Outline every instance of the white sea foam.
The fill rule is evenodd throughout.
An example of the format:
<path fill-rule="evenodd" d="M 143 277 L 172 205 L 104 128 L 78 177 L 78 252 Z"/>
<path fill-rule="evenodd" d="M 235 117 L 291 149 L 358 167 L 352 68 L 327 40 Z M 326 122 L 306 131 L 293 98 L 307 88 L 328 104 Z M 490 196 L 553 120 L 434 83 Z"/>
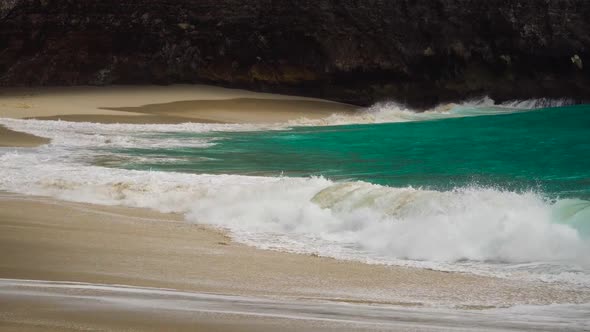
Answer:
<path fill-rule="evenodd" d="M 573 100 L 566 98 L 550 99 L 552 98 L 537 98 L 539 99 L 518 100 L 514 100 L 501 103 L 501 106 L 505 107 L 523 109 L 535 109 L 542 108 L 559 107 L 571 105 L 576 104 Z"/>
<path fill-rule="evenodd" d="M 178 141 L 177 135 L 169 140 L 161 137 L 156 141 L 149 126 L 143 130 L 127 125 L 98 125 L 55 122 L 2 120 L 4 124 L 29 132 L 54 139 L 54 143 L 35 149 L 22 149 L 0 155 L 0 189 L 19 193 L 50 196 L 72 201 L 151 208 L 159 211 L 183 213 L 190 222 L 208 224 L 230 230 L 239 241 L 262 248 L 316 254 L 344 259 L 353 259 L 373 263 L 396 264 L 497 275 L 528 277 L 550 281 L 566 281 L 590 286 L 588 244 L 574 226 L 589 210 L 578 202 L 559 201 L 554 203 L 533 192 L 517 193 L 488 188 L 464 188 L 443 192 L 412 188 L 393 188 L 361 182 L 336 183 L 323 178 L 278 178 L 229 175 L 206 175 L 124 170 L 90 165 L 96 158 L 106 153 L 103 148 L 113 144 L 119 146 L 148 147 L 158 141 L 159 146 L 209 144 L 209 142 Z M 209 131 L 210 127 L 191 127 L 187 125 L 157 130 Z M 122 141 L 115 143 L 113 137 L 121 137 Z"/>
<path fill-rule="evenodd" d="M 468 310 L 457 308 L 452 308 L 436 303 L 419 307 L 413 307 L 389 305 L 371 305 L 317 300 L 262 298 L 189 292 L 175 289 L 139 287 L 124 285 L 100 284 L 13 279 L 0 279 L 0 296 L 4 299 L 23 301 L 45 305 L 52 305 L 58 310 L 66 310 L 71 313 L 101 311 L 123 313 L 129 310 L 134 313 L 164 312 L 181 321 L 190 321 L 200 313 L 229 314 L 243 316 L 290 319 L 300 319 L 308 321 L 321 321 L 323 326 L 340 322 L 345 324 L 338 327 L 331 325 L 336 330 L 362 329 L 367 330 L 437 330 L 460 331 L 471 330 L 476 325 L 478 330 L 509 331 L 586 331 L 590 325 L 587 318 L 590 311 L 590 304 L 517 305 L 507 308 L 497 308 L 485 310 Z M 410 299 L 416 302 L 416 295 Z"/>
<path fill-rule="evenodd" d="M 423 121 L 451 118 L 474 116 L 504 114 L 531 110 L 540 108 L 564 106 L 572 104 L 573 101 L 566 99 L 541 99 L 519 100 L 510 101 L 502 103 L 497 103 L 492 99 L 488 97 L 477 98 L 460 103 L 451 103 L 441 104 L 433 108 L 422 111 L 417 111 L 394 101 L 382 102 L 377 103 L 370 107 L 360 110 L 354 114 L 344 113 L 338 113 L 322 119 L 308 119 L 304 118 L 288 122 L 293 126 L 327 126 L 357 124 L 386 123 L 400 122 Z"/>
<path fill-rule="evenodd" d="M 143 148 L 190 147 L 208 147 L 211 143 L 211 139 L 197 139 L 193 137 L 183 138 L 178 135 L 167 137 L 165 133 L 200 133 L 234 131 L 247 131 L 281 129 L 287 128 L 285 124 L 212 124 L 194 123 L 172 124 L 105 124 L 81 122 L 51 121 L 10 119 L 0 119 L 0 124 L 12 129 L 51 139 L 51 145 L 72 148 L 80 148 L 84 147 L 95 148 Z"/>
<path fill-rule="evenodd" d="M 445 192 L 406 188 L 391 188 L 360 182 L 337 183 L 321 178 L 275 178 L 228 175 L 201 175 L 123 170 L 63 163 L 51 163 L 35 154 L 12 153 L 1 156 L 0 188 L 8 191 L 50 196 L 72 201 L 151 208 L 164 212 L 184 213 L 188 221 L 216 226 L 231 230 L 238 240 L 262 248 L 306 253 L 378 263 L 389 263 L 456 270 L 491 273 L 491 268 L 473 263 L 480 262 L 554 264 L 561 262 L 586 265 L 587 245 L 575 229 L 567 225 L 553 222 L 553 204 L 533 193 L 515 193 L 483 188 L 468 188 Z M 558 271 L 570 281 L 586 282 L 576 271 Z M 561 280 L 561 276 L 541 276 L 546 280 Z M 510 274 L 509 268 L 501 273 Z M 520 274 L 528 269 L 519 269 Z"/>
<path fill-rule="evenodd" d="M 93 146 L 118 147 L 135 147 L 143 145 L 154 147 L 185 146 L 199 147 L 203 143 L 205 147 L 209 141 L 196 141 L 192 138 L 190 144 L 187 140 L 177 139 L 161 140 L 161 133 L 197 133 L 235 131 L 281 130 L 296 126 L 330 126 L 358 124 L 422 121 L 461 117 L 504 114 L 535 109 L 545 107 L 554 107 L 568 105 L 573 102 L 566 99 L 535 99 L 520 101 L 513 101 L 497 104 L 489 96 L 460 103 L 442 104 L 426 111 L 417 111 L 395 102 L 381 102 L 365 109 L 361 109 L 354 113 L 337 113 L 322 119 L 311 119 L 303 118 L 282 123 L 258 124 L 219 124 L 197 123 L 167 124 L 104 124 L 81 122 L 26 120 L 0 118 L 0 123 L 12 129 L 52 139 L 52 144 L 64 144 L 74 146 L 84 146 L 91 142 Z M 152 133 L 159 133 L 157 139 L 153 139 Z"/>
<path fill-rule="evenodd" d="M 230 229 L 237 240 L 262 248 L 307 253 L 374 263 L 396 264 L 552 281 L 566 281 L 590 287 L 590 262 L 586 254 L 590 248 L 577 227 L 589 218 L 588 202 L 549 201 L 534 192 L 520 193 L 477 187 L 442 192 L 412 188 L 392 188 L 361 182 L 336 183 L 322 178 L 276 178 L 229 175 L 203 175 L 125 170 L 93 166 L 98 161 L 122 156 L 108 151 L 121 148 L 205 147 L 214 143 L 214 138 L 183 137 L 177 133 L 203 133 L 215 131 L 241 131 L 283 129 L 288 125 L 245 125 L 195 124 L 161 125 L 99 124 L 50 121 L 0 119 L 0 123 L 10 128 L 53 139 L 50 144 L 34 149 L 10 150 L 0 155 L 0 190 L 55 197 L 73 201 L 150 208 L 165 212 L 183 213 L 189 221 Z M 336 124 L 426 120 L 439 118 L 487 114 L 484 105 L 492 101 L 484 99 L 459 105 L 442 106 L 429 112 L 417 113 L 395 104 L 378 105 L 355 118 L 349 114 L 344 121 L 336 115 L 324 125 Z M 511 107 L 505 106 L 492 109 L 492 114 L 514 111 Z"/>
<path fill-rule="evenodd" d="M 499 109 L 503 108 L 524 110 L 528 110 L 544 108 L 568 106 L 575 104 L 574 100 L 566 98 L 539 98 L 519 100 L 511 100 L 499 103 L 487 96 L 471 99 L 458 103 L 451 103 L 446 105 L 456 105 L 462 107 L 466 107 L 487 108 L 491 107 Z"/>

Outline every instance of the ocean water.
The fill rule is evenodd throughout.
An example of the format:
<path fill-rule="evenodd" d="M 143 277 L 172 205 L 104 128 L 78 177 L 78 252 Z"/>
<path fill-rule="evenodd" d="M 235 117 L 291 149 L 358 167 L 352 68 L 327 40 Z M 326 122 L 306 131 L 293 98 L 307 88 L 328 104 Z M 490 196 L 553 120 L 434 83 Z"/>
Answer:
<path fill-rule="evenodd" d="M 530 101 L 500 105 L 485 100 L 455 105 L 446 105 L 420 114 L 391 103 L 379 104 L 356 115 L 336 115 L 324 120 L 298 120 L 288 124 L 250 125 L 186 124 L 176 125 L 112 125 L 50 121 L 0 119 L 2 125 L 52 139 L 51 144 L 35 149 L 6 149 L 0 152 L 0 189 L 92 203 L 146 207 L 161 211 L 183 213 L 188 221 L 228 229 L 238 241 L 266 249 L 315 254 L 370 263 L 402 265 L 556 283 L 586 289 L 590 287 L 590 105 L 563 106 L 564 102 Z"/>
<path fill-rule="evenodd" d="M 213 133 L 172 133 L 163 135 L 165 139 L 188 140 L 205 140 L 216 143 L 206 147 L 154 148 L 150 147 L 118 149 L 120 154 L 149 158 L 119 165 L 128 168 L 197 173 L 308 177 L 321 176 L 338 181 L 361 181 L 393 187 L 409 186 L 442 191 L 469 186 L 488 187 L 519 192 L 534 191 L 562 198 L 590 198 L 590 107 L 582 105 L 492 116 L 464 117 L 441 120 L 336 126 L 295 127 L 287 130 Z M 174 162 L 162 163 L 159 158 L 174 158 Z"/>

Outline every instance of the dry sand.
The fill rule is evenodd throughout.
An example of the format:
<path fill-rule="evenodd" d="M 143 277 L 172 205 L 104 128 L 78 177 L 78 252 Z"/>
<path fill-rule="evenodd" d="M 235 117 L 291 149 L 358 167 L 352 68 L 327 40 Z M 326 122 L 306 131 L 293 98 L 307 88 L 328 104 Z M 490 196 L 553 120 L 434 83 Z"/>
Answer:
<path fill-rule="evenodd" d="M 539 283 L 513 281 L 456 273 L 447 273 L 410 268 L 369 265 L 326 258 L 259 250 L 232 242 L 223 232 L 184 222 L 181 216 L 158 213 L 146 210 L 71 203 L 46 198 L 0 193 L 0 278 L 80 282 L 178 289 L 190 292 L 278 298 L 290 300 L 317 300 L 358 304 L 384 304 L 407 308 L 427 306 L 431 303 L 471 308 L 529 303 L 536 304 L 588 301 L 590 295 Z M 0 91 L 0 117 L 57 119 L 79 121 L 142 123 L 286 121 L 301 117 L 322 117 L 337 112 L 352 112 L 354 107 L 320 100 L 263 94 L 203 86 L 173 86 L 169 87 L 144 87 L 5 89 Z M 77 300 L 55 303 L 44 297 L 22 291 L 0 298 L 0 331 L 159 330 L 232 331 L 313 330 L 333 330 L 343 327 L 330 319 L 319 326 L 302 319 L 272 318 L 214 313 L 203 311 L 179 318 L 172 311 L 163 316 L 153 316 L 149 310 L 134 309 L 123 312 L 115 306 L 95 312 L 84 306 L 88 301 Z M 45 143 L 44 139 L 0 128 L 0 146 L 33 146 Z M 89 291 L 87 295 L 99 296 Z"/>
<path fill-rule="evenodd" d="M 463 306 L 502 306 L 520 303 L 576 302 L 590 295 L 538 283 L 522 282 L 457 273 L 449 273 L 412 268 L 371 265 L 311 256 L 260 250 L 233 242 L 220 231 L 184 222 L 180 216 L 153 212 L 148 210 L 64 202 L 48 198 L 3 194 L 0 197 L 0 278 L 86 282 L 180 289 L 189 291 L 252 296 L 271 296 L 285 298 L 334 300 L 355 303 L 383 303 L 406 306 L 419 306 L 429 303 Z"/>
<path fill-rule="evenodd" d="M 0 117 L 11 118 L 73 121 L 80 122 L 147 124 L 172 124 L 189 122 L 210 123 L 265 123 L 284 122 L 301 118 L 314 119 L 323 118 L 336 113 L 353 113 L 358 107 L 345 104 L 317 99 L 263 93 L 201 85 L 174 85 L 172 86 L 130 86 L 84 87 L 6 88 L 0 89 Z M 48 140 L 26 134 L 16 133 L 5 128 L 0 128 L 0 147 L 30 147 L 46 144 Z"/>
<path fill-rule="evenodd" d="M 317 99 L 261 93 L 201 85 L 174 85 L 172 86 L 124 86 L 90 87 L 38 88 L 33 89 L 21 88 L 7 88 L 0 90 L 0 117 L 21 118 L 58 119 L 72 121 L 136 123 L 224 122 L 233 123 L 254 122 L 282 122 L 303 117 L 312 119 L 325 117 L 338 112 L 352 112 L 357 108 L 349 105 Z"/>
<path fill-rule="evenodd" d="M 0 331 L 71 331 L 94 330 L 129 331 L 213 331 L 380 330 L 380 325 L 347 324 L 351 314 L 365 315 L 363 319 L 375 319 L 374 315 L 394 315 L 400 322 L 399 330 L 428 330 L 443 323 L 466 324 L 457 318 L 445 318 L 448 314 L 429 314 L 428 304 L 438 304 L 477 309 L 521 303 L 553 303 L 588 300 L 589 294 L 566 290 L 540 283 L 527 283 L 463 274 L 408 268 L 371 265 L 311 256 L 259 250 L 233 242 L 222 232 L 184 222 L 180 216 L 153 212 L 148 210 L 64 202 L 48 198 L 0 193 Z M 151 298 L 149 293 L 132 296 L 123 291 L 109 295 L 92 289 L 66 288 L 56 295 L 52 287 L 41 291 L 20 285 L 11 291 L 2 284 L 8 279 L 62 281 L 163 288 L 189 292 L 206 299 L 191 300 L 184 296 L 162 295 Z M 208 294 L 227 294 L 260 298 L 251 300 L 207 298 Z M 374 312 L 367 304 L 393 306 L 393 311 Z M 281 309 L 268 298 L 294 304 Z M 426 329 L 421 317 L 432 317 Z M 331 306 L 333 302 L 348 302 L 348 306 Z M 309 304 L 296 304 L 303 300 Z"/>

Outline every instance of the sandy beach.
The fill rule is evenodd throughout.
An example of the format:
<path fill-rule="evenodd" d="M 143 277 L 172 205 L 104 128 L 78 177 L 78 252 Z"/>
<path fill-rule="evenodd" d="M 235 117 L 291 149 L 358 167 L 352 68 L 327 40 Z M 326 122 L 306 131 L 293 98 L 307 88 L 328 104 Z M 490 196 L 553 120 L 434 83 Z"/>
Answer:
<path fill-rule="evenodd" d="M 0 0 L 0 332 L 121 331 L 273 332 L 380 331 L 590 332 L 590 0 L 504 1 L 216 1 L 210 0 L 90 1 Z"/>
<path fill-rule="evenodd" d="M 211 294 L 243 297 L 239 301 L 281 300 L 290 303 L 345 303 L 362 311 L 378 305 L 405 310 L 443 306 L 470 312 L 523 304 L 580 303 L 590 298 L 590 293 L 565 289 L 549 284 L 402 267 L 373 265 L 321 257 L 255 249 L 235 242 L 222 230 L 188 223 L 179 215 L 158 213 L 150 210 L 66 202 L 50 198 L 0 193 L 0 281 L 10 284 L 11 280 L 88 283 L 92 285 L 119 285 L 165 289 L 194 294 Z M 202 86 L 174 86 L 170 87 L 141 87 L 14 89 L 3 90 L 0 94 L 0 117 L 52 119 L 114 123 L 240 122 L 285 121 L 303 117 L 313 118 L 324 117 L 337 112 L 353 112 L 353 106 L 312 99 L 272 95 Z M 93 307 L 82 296 L 103 296 L 100 290 L 90 288 L 76 298 L 80 303 L 52 295 L 10 291 L 11 287 L 26 289 L 33 286 L 0 286 L 0 329 L 9 331 L 96 330 L 138 330 L 245 331 L 302 330 L 390 330 L 392 326 L 354 320 L 354 325 L 342 319 L 299 316 L 285 312 L 265 315 L 263 309 L 235 314 L 226 300 L 217 299 L 221 312 L 201 308 L 183 312 L 174 308 L 152 317 L 152 310 L 136 306 L 130 297 L 128 306 Z M 0 146 L 29 147 L 47 143 L 46 139 L 16 132 L 0 127 Z M 431 330 L 437 321 L 429 325 L 415 317 L 396 328 L 416 330 Z"/>
<path fill-rule="evenodd" d="M 174 85 L 172 86 L 141 86 L 77 87 L 51 88 L 5 88 L 0 91 L 0 117 L 17 118 L 27 118 L 108 123 L 171 123 L 194 122 L 256 123 L 281 122 L 301 118 L 318 119 L 335 113 L 352 112 L 358 107 L 339 103 L 317 99 L 254 92 L 201 85 Z"/>
<path fill-rule="evenodd" d="M 0 253 L 0 276 L 4 278 L 82 282 L 131 285 L 250 296 L 269 296 L 361 302 L 388 303 L 396 305 L 421 306 L 425 300 L 441 303 L 461 302 L 465 305 L 480 305 L 479 299 L 490 299 L 499 306 L 527 301 L 542 303 L 548 300 L 564 300 L 574 294 L 558 292 L 550 287 L 543 291 L 515 282 L 466 274 L 450 273 L 427 270 L 364 264 L 311 256 L 260 250 L 232 242 L 228 236 L 207 227 L 184 222 L 181 216 L 157 213 L 147 210 L 64 202 L 48 198 L 10 194 L 0 196 Z"/>
<path fill-rule="evenodd" d="M 171 86 L 125 86 L 91 87 L 0 88 L 0 118 L 55 120 L 79 122 L 141 124 L 173 124 L 190 122 L 205 123 L 266 123 L 285 122 L 302 118 L 311 119 L 321 119 L 336 113 L 352 113 L 359 107 L 319 99 L 254 92 L 203 85 L 175 85 Z M 15 132 L 0 125 L 0 147 L 33 147 L 47 143 L 50 140 L 25 133 Z"/>
<path fill-rule="evenodd" d="M 48 143 L 50 141 L 47 139 L 28 134 L 14 131 L 6 128 L 0 125 L 0 147 L 32 147 Z"/>
<path fill-rule="evenodd" d="M 565 302 L 583 298 L 587 295 L 539 284 L 526 283 L 454 273 L 447 273 L 420 269 L 371 265 L 311 256 L 259 250 L 236 243 L 219 231 L 183 222 L 180 216 L 153 212 L 146 210 L 63 202 L 52 199 L 3 193 L 0 198 L 0 278 L 8 279 L 80 282 L 107 285 L 124 285 L 170 289 L 201 294 L 220 294 L 299 301 L 319 301 L 360 305 L 382 305 L 400 308 L 427 308 L 433 304 L 459 304 L 460 308 L 478 311 L 492 304 L 500 307 L 520 303 L 534 303 Z M 50 297 L 34 300 L 16 296 L 14 301 L 0 301 L 0 317 L 8 330 L 50 330 L 69 321 L 68 306 L 52 304 Z M 70 330 L 88 328 L 121 328 L 137 323 L 137 312 L 100 321 L 80 313 L 74 316 L 78 325 Z M 202 319 L 195 320 L 204 326 L 216 326 L 222 330 L 254 331 L 260 322 L 242 317 L 232 329 L 217 321 L 212 314 L 201 313 Z M 177 323 L 185 328 L 197 326 L 183 319 Z M 306 320 L 295 320 L 296 327 L 306 326 Z M 173 315 L 158 324 L 173 324 Z M 46 305 L 54 306 L 50 312 L 44 309 Z"/>

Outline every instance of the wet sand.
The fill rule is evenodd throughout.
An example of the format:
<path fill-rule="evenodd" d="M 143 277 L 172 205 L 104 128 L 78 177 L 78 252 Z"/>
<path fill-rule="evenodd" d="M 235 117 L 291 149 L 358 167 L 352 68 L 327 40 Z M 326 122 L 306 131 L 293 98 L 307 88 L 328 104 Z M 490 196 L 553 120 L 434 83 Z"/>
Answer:
<path fill-rule="evenodd" d="M 48 143 L 51 140 L 24 133 L 13 131 L 4 127 L 0 125 L 0 147 L 33 147 Z"/>
<path fill-rule="evenodd" d="M 335 113 L 349 113 L 358 110 L 355 106 L 318 99 L 271 94 L 201 85 L 175 85 L 171 86 L 130 86 L 84 87 L 0 88 L 0 118 L 56 120 L 80 122 L 142 124 L 174 124 L 190 122 L 205 123 L 264 123 L 285 122 L 302 118 L 313 119 L 325 118 Z M 48 139 L 13 131 L 0 125 L 0 147 L 33 147 L 48 143 Z"/>
<path fill-rule="evenodd" d="M 1 330 L 58 331 L 102 330 L 119 331 L 287 331 L 468 331 L 476 329 L 480 331 L 585 331 L 589 325 L 586 314 L 570 306 L 538 307 L 522 307 L 517 309 L 473 310 L 463 310 L 432 308 L 414 308 L 384 305 L 370 305 L 317 301 L 290 300 L 198 293 L 166 289 L 82 283 L 0 279 L 0 312 L 11 311 L 10 315 L 0 316 L 0 326 Z"/>
<path fill-rule="evenodd" d="M 517 304 L 538 304 L 580 302 L 590 299 L 589 293 L 562 289 L 547 284 L 514 281 L 456 273 L 449 273 L 411 268 L 371 265 L 311 256 L 259 250 L 233 242 L 219 230 L 184 222 L 181 216 L 154 212 L 148 210 L 65 202 L 48 198 L 2 193 L 0 197 L 0 279 L 82 282 L 103 285 L 126 285 L 188 292 L 199 298 L 208 294 L 248 297 L 248 313 L 235 314 L 228 302 L 210 304 L 191 311 L 185 308 L 189 302 L 179 302 L 183 309 L 155 310 L 140 298 L 117 293 L 115 303 L 95 289 L 81 291 L 76 287 L 64 291 L 68 297 L 41 296 L 27 291 L 27 286 L 18 286 L 16 291 L 0 295 L 0 329 L 12 331 L 33 331 L 103 329 L 110 330 L 160 330 L 170 326 L 173 330 L 220 331 L 270 331 L 278 329 L 295 330 L 378 330 L 383 328 L 373 322 L 350 323 L 340 307 L 334 313 L 339 319 L 320 317 L 332 304 L 345 303 L 348 309 L 357 314 L 367 309 L 366 317 L 374 317 L 373 306 L 388 307 L 390 319 L 397 319 L 401 330 L 408 324 L 415 330 L 430 330 L 442 324 L 465 325 L 463 321 L 438 321 L 445 316 L 432 316 L 433 307 L 441 306 L 451 309 L 472 309 L 453 313 L 459 317 L 484 308 L 509 306 Z M 279 314 L 266 312 L 275 305 L 263 301 L 281 301 L 298 307 L 298 312 L 317 316 L 294 317 L 290 310 Z M 171 296 L 156 294 L 153 300 L 157 303 Z M 420 317 L 431 317 L 431 323 L 424 327 Z M 93 307 L 97 301 L 101 304 L 100 310 Z M 392 321 L 385 330 L 389 330 L 396 321 Z"/>
<path fill-rule="evenodd" d="M 0 193 L 0 279 L 35 280 L 162 288 L 197 294 L 221 294 L 240 297 L 239 301 L 255 301 L 249 314 L 232 312 L 232 305 L 225 302 L 215 304 L 221 310 L 163 311 L 146 308 L 141 298 L 127 297 L 118 293 L 117 298 L 130 305 L 123 307 L 94 289 L 79 294 L 70 289 L 66 293 L 72 295 L 54 297 L 32 292 L 29 285 L 18 286 L 16 292 L 0 293 L 0 330 L 14 331 L 147 330 L 236 331 L 315 330 L 379 330 L 383 326 L 369 322 L 352 324 L 339 318 L 296 316 L 290 311 L 277 315 L 264 315 L 270 304 L 264 301 L 286 301 L 311 310 L 315 316 L 322 314 L 322 307 L 309 304 L 320 301 L 325 308 L 341 302 L 361 311 L 373 306 L 385 306 L 428 316 L 433 315 L 429 308 L 438 306 L 470 312 L 522 304 L 579 303 L 590 301 L 590 292 L 572 291 L 548 284 L 400 267 L 371 265 L 312 256 L 260 250 L 233 242 L 222 230 L 186 223 L 181 216 L 136 209 L 65 202 L 49 198 Z M 112 123 L 245 122 L 285 121 L 303 117 L 322 117 L 337 112 L 352 112 L 354 107 L 314 99 L 272 95 L 202 86 L 174 86 L 166 87 L 52 88 L 32 90 L 22 89 L 0 90 L 0 117 L 35 118 Z M 0 145 L 27 147 L 45 144 L 47 140 L 0 128 Z M 429 330 L 443 324 L 438 319 L 424 328 L 420 316 L 403 321 L 403 313 L 389 318 L 399 320 L 395 330 Z M 100 301 L 102 306 L 96 308 L 93 301 Z"/>
<path fill-rule="evenodd" d="M 21 88 L 5 88 L 0 90 L 0 117 L 21 118 L 109 123 L 168 123 L 199 122 L 256 123 L 283 122 L 300 118 L 317 119 L 336 113 L 354 112 L 358 107 L 345 104 L 318 99 L 262 93 L 201 85 L 175 85 L 171 86 L 124 86 L 90 87 L 38 88 L 31 89 Z"/>
<path fill-rule="evenodd" d="M 48 198 L 3 194 L 0 198 L 0 278 L 66 281 L 132 285 L 251 296 L 269 296 L 417 306 L 432 304 L 459 306 L 506 306 L 521 303 L 537 304 L 581 301 L 590 298 L 589 294 L 554 287 L 540 283 L 522 282 L 457 273 L 450 273 L 412 268 L 372 265 L 312 256 L 260 250 L 233 242 L 222 231 L 184 222 L 180 215 L 162 214 L 148 210 L 64 202 Z"/>

